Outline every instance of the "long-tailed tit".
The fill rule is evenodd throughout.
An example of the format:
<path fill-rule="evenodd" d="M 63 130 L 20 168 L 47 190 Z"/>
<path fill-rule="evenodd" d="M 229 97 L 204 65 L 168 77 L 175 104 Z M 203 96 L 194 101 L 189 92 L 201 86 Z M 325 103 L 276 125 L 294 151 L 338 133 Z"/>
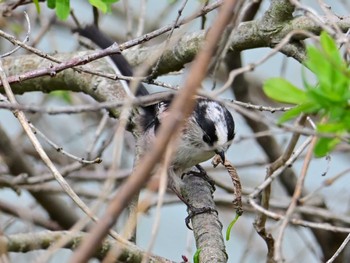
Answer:
<path fill-rule="evenodd" d="M 232 115 L 222 103 L 211 99 L 199 97 L 197 99 L 195 108 L 185 124 L 178 143 L 169 169 L 170 181 L 170 186 L 180 198 L 184 201 L 179 191 L 179 186 L 182 174 L 188 172 L 192 167 L 212 158 L 215 154 L 219 154 L 224 162 L 226 149 L 230 146 L 235 134 L 235 127 Z M 141 130 L 141 137 L 138 142 L 141 150 L 141 155 L 149 152 L 153 144 L 159 127 L 167 116 L 169 107 L 171 100 L 167 100 L 143 108 L 142 112 L 139 118 L 139 126 Z M 81 35 L 88 38 L 102 48 L 106 48 L 115 43 L 94 26 L 89 26 L 82 29 L 77 30 Z M 111 55 L 112 60 L 117 67 L 120 73 L 126 76 L 132 76 L 133 74 L 130 66 L 124 57 L 120 54 Z M 143 96 L 149 94 L 146 88 L 140 84 L 136 93 L 137 96 Z"/>

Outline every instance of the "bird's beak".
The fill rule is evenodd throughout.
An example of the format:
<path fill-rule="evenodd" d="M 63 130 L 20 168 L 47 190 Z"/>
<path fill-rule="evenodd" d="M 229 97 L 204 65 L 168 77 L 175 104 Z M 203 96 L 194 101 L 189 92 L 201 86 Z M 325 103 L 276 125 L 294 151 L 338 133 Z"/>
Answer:
<path fill-rule="evenodd" d="M 219 155 L 221 158 L 223 163 L 225 163 L 225 152 L 222 150 L 215 150 L 215 153 Z"/>

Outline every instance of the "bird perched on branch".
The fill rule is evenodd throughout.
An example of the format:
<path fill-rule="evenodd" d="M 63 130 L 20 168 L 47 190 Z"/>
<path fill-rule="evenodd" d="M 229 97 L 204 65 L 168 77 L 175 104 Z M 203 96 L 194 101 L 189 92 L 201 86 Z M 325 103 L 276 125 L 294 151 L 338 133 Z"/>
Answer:
<path fill-rule="evenodd" d="M 179 189 L 182 182 L 181 177 L 183 174 L 189 172 L 193 166 L 198 166 L 201 175 L 205 172 L 198 164 L 208 160 L 217 154 L 225 161 L 225 152 L 231 144 L 235 134 L 235 126 L 233 118 L 231 114 L 223 104 L 214 100 L 202 97 L 198 97 L 193 112 L 186 121 L 175 150 L 169 169 L 169 186 L 178 195 L 180 199 L 186 203 L 191 210 L 195 210 L 182 196 Z M 142 108 L 141 113 L 138 119 L 138 125 L 140 129 L 140 137 L 138 141 L 141 156 L 150 151 L 157 135 L 157 130 L 168 115 L 168 110 L 172 100 L 170 99 L 165 101 L 161 101 L 152 105 L 148 105 Z M 91 40 L 101 48 L 106 48 L 115 43 L 96 27 L 91 25 L 84 28 L 75 30 L 81 35 Z M 125 76 L 133 76 L 132 70 L 129 64 L 122 54 L 115 54 L 110 56 L 118 71 Z M 144 85 L 140 83 L 136 92 L 136 96 L 145 96 L 149 94 Z"/>

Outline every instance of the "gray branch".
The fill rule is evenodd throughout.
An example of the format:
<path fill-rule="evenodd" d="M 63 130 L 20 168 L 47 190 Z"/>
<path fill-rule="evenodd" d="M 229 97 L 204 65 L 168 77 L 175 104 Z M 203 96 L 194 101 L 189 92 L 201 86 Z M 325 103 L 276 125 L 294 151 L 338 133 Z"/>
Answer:
<path fill-rule="evenodd" d="M 46 249 L 56 242 L 62 239 L 66 239 L 68 240 L 63 248 L 74 250 L 78 247 L 81 242 L 86 235 L 85 233 L 78 232 L 78 233 L 67 231 L 43 231 L 43 232 L 20 234 L 15 234 L 6 236 L 2 235 L 0 237 L 0 245 L 3 250 L 9 252 L 13 252 L 24 253 L 32 251 Z M 128 244 L 123 246 L 120 256 L 115 262 L 134 262 L 136 263 L 141 262 L 146 253 L 130 242 Z M 103 259 L 115 244 L 115 240 L 108 239 L 104 241 L 100 248 L 97 251 L 94 256 L 99 259 Z M 149 262 L 154 263 L 171 263 L 174 262 L 158 256 L 150 255 Z"/>
<path fill-rule="evenodd" d="M 222 225 L 216 213 L 214 211 L 209 213 L 205 213 L 194 216 L 191 221 L 196 242 L 196 247 L 201 249 L 199 256 L 199 262 L 204 263 L 208 263 L 212 262 L 223 263 L 227 262 L 228 256 L 225 249 L 225 245 L 222 234 Z M 181 192 L 185 198 L 189 200 L 190 204 L 197 208 L 201 208 L 206 207 L 215 210 L 215 205 L 209 184 L 201 178 L 189 175 L 184 177 L 184 184 L 181 190 Z"/>
<path fill-rule="evenodd" d="M 14 93 L 19 94 L 34 91 L 39 91 L 44 93 L 48 93 L 57 90 L 68 90 L 74 92 L 82 92 L 90 96 L 100 102 L 107 102 L 119 100 L 125 97 L 125 92 L 118 81 L 86 73 L 80 72 L 72 69 L 68 69 L 51 76 L 43 76 L 36 78 L 31 78 L 25 81 L 18 82 L 11 85 Z M 53 62 L 47 60 L 34 55 L 27 55 L 25 56 L 18 56 L 8 57 L 3 60 L 4 67 L 8 76 L 25 75 L 30 75 L 30 72 L 34 72 L 38 69 L 52 67 Z M 113 69 L 105 59 L 92 61 L 88 66 L 85 67 L 96 70 L 102 73 L 114 73 Z M 76 53 L 57 54 L 56 58 L 61 61 L 67 61 L 75 57 L 80 57 L 89 54 L 89 52 L 80 52 Z M 115 118 L 118 116 L 118 112 L 114 111 Z M 0 88 L 0 92 L 4 92 L 1 86 Z"/>
<path fill-rule="evenodd" d="M 56 90 L 68 90 L 76 92 L 83 92 L 89 95 L 98 101 L 110 101 L 116 99 L 122 99 L 125 95 L 124 90 L 120 88 L 119 82 L 109 79 L 85 73 L 80 73 L 71 69 L 61 72 L 54 76 L 45 76 L 26 80 L 12 85 L 13 90 L 17 94 L 22 94 L 26 92 L 33 91 L 50 92 Z M 260 20 L 251 21 L 241 23 L 231 41 L 231 50 L 238 51 L 262 47 L 273 47 L 281 41 L 287 35 L 294 30 L 303 30 L 318 34 L 321 32 L 322 28 L 311 19 L 303 16 L 295 18 L 287 22 L 271 24 L 269 20 L 264 17 Z M 199 31 L 194 33 L 186 34 L 173 46 L 164 50 L 159 66 L 158 74 L 164 74 L 182 69 L 186 63 L 191 62 L 199 50 L 204 38 L 205 31 Z M 7 70 L 7 74 L 10 76 L 31 72 L 41 68 L 48 68 L 52 63 L 47 60 L 34 55 L 28 55 L 26 56 L 13 56 L 4 59 L 4 66 Z M 137 50 L 125 50 L 124 54 L 133 66 L 141 65 L 147 62 L 149 58 L 158 55 L 161 46 L 156 45 L 149 47 L 141 48 Z M 293 57 L 300 62 L 304 57 L 300 57 L 300 44 L 291 43 L 281 50 L 288 56 Z M 98 60 L 90 63 L 89 66 L 95 70 L 106 73 L 115 73 L 106 60 Z M 87 55 L 86 51 L 81 53 L 59 54 L 54 57 L 62 61 L 67 61 L 73 57 Z M 344 17 L 335 21 L 342 30 L 346 31 L 350 26 L 350 16 Z M 306 39 L 306 36 L 298 35 L 294 37 L 298 40 Z"/>
<path fill-rule="evenodd" d="M 273 47 L 282 41 L 281 40 L 293 31 L 307 31 L 319 35 L 322 30 L 322 28 L 310 18 L 305 16 L 297 17 L 291 20 L 277 21 L 267 18 L 271 16 L 271 12 L 259 20 L 250 21 L 241 23 L 232 38 L 230 48 L 233 51 L 239 51 L 264 47 Z M 180 70 L 188 63 L 192 61 L 199 50 L 203 41 L 205 35 L 205 31 L 199 31 L 194 33 L 186 34 L 171 47 L 165 49 L 160 62 L 158 74 L 160 75 Z M 151 58 L 158 55 L 159 50 L 162 49 L 162 45 L 156 45 L 154 46 L 141 48 L 137 50 L 125 50 L 124 53 L 130 63 L 134 66 L 145 64 Z M 292 48 L 293 43 L 280 51 L 291 57 L 301 62 L 304 57 L 300 57 L 299 53 L 300 49 L 299 44 Z M 350 16 L 339 18 L 335 21 L 340 28 L 345 32 L 350 28 Z M 307 37 L 299 34 L 294 37 L 299 41 Z M 323 19 L 327 22 L 327 16 Z"/>

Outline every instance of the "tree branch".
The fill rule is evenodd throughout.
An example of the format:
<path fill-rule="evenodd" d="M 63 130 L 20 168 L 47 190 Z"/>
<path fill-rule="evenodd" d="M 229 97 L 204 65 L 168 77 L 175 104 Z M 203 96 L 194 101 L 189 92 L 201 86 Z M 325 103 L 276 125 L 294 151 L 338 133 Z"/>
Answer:
<path fill-rule="evenodd" d="M 118 98 L 122 98 L 126 95 L 123 90 L 116 81 L 85 73 L 79 73 L 71 69 L 67 69 L 53 76 L 45 76 L 23 81 L 23 74 L 30 75 L 39 69 L 52 67 L 52 63 L 33 55 L 7 57 L 3 61 L 7 76 L 19 76 L 20 83 L 13 83 L 14 78 L 9 77 L 9 81 L 13 90 L 17 94 L 22 94 L 31 91 L 36 91 L 49 92 L 55 90 L 70 90 L 76 92 L 83 92 L 91 96 L 98 101 L 108 101 Z M 267 23 L 266 19 L 244 22 L 239 25 L 231 41 L 231 50 L 239 51 L 261 47 L 273 47 L 278 43 L 287 35 L 294 30 L 302 31 L 302 30 L 317 34 L 323 29 L 310 18 L 302 15 L 287 22 L 274 23 L 273 25 Z M 159 65 L 159 69 L 156 73 L 160 75 L 179 70 L 183 68 L 185 64 L 192 61 L 202 45 L 205 34 L 205 30 L 193 33 L 186 34 L 171 47 L 165 49 Z M 124 54 L 133 66 L 143 64 L 156 53 L 158 54 L 160 46 L 156 45 L 144 48 L 136 50 L 125 50 Z M 287 55 L 294 58 L 299 61 L 303 60 L 305 56 L 300 56 L 300 48 L 299 44 L 295 45 L 292 43 L 281 50 Z M 99 60 L 89 63 L 90 68 L 94 68 L 101 72 L 114 74 L 114 72 L 106 60 Z M 58 60 L 67 61 L 73 57 L 77 58 L 91 53 L 82 52 L 73 54 L 59 54 L 55 56 Z M 335 21 L 341 30 L 346 31 L 350 26 L 350 17 L 339 18 Z M 307 36 L 298 34 L 293 39 L 299 40 L 304 40 Z M 327 16 L 323 18 L 327 21 Z M 114 112 L 117 117 L 118 112 Z M 109 52 L 105 52 L 107 56 Z"/>
<path fill-rule="evenodd" d="M 0 247 L 8 252 L 13 252 L 24 253 L 37 250 L 48 249 L 51 245 L 60 240 L 63 239 L 69 240 L 64 247 L 65 248 L 73 250 L 77 248 L 83 239 L 87 235 L 86 233 L 65 231 L 44 231 L 42 232 L 10 235 L 6 236 L 0 235 Z M 143 257 L 146 253 L 131 243 L 127 247 L 125 244 L 122 248 L 122 252 L 116 262 L 130 262 L 141 263 Z M 115 245 L 115 240 L 108 239 L 103 242 L 94 255 L 97 259 L 103 259 L 111 248 Z M 156 263 L 174 263 L 173 261 L 157 256 L 151 255 L 149 262 Z"/>
<path fill-rule="evenodd" d="M 196 247 L 200 249 L 200 262 L 227 262 L 228 256 L 226 253 L 224 240 L 222 234 L 222 224 L 219 220 L 217 213 L 202 213 L 204 214 L 199 214 L 192 218 L 192 226 L 196 242 Z M 195 207 L 209 207 L 215 211 L 215 206 L 209 184 L 201 178 L 189 175 L 184 177 L 184 184 L 181 190 L 181 192 L 186 199 L 190 201 L 188 202 Z"/>

